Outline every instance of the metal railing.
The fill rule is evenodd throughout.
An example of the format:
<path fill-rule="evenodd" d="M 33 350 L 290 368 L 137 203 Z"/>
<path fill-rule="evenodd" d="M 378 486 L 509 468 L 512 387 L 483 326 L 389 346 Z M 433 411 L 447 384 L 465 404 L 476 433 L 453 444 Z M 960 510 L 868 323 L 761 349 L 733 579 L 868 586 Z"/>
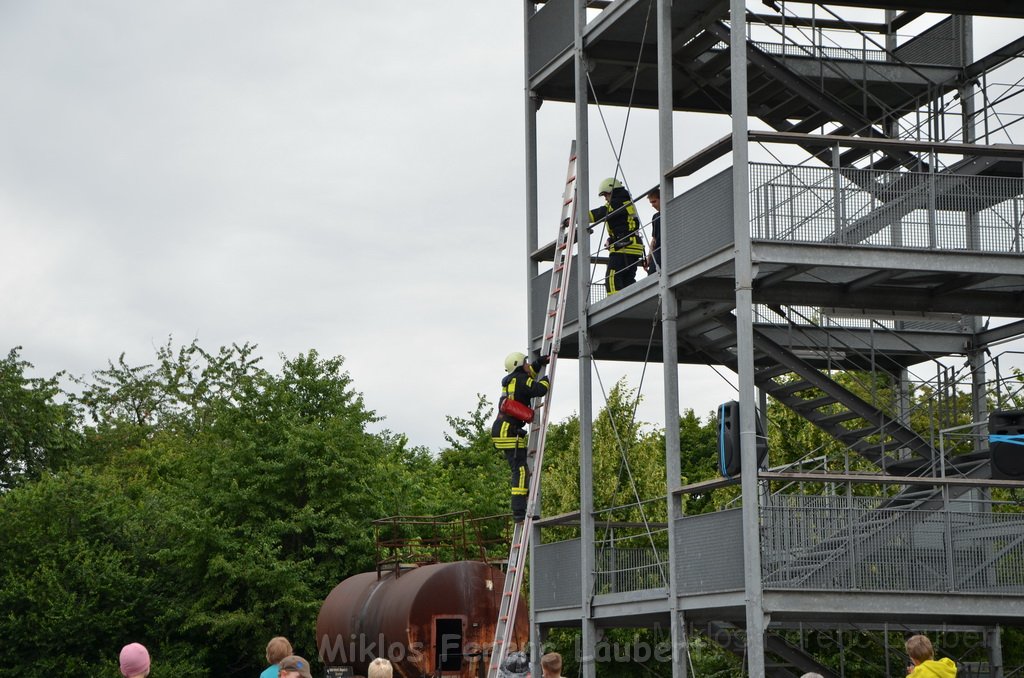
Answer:
<path fill-rule="evenodd" d="M 631 547 L 607 546 L 598 549 L 595 565 L 595 594 L 620 593 L 668 587 L 668 550 L 645 547 Z"/>
<path fill-rule="evenodd" d="M 487 563 L 494 561 L 500 563 L 507 552 L 511 534 L 511 516 L 507 514 L 475 518 L 466 510 L 435 516 L 420 516 L 398 515 L 372 521 L 374 531 L 376 563 L 378 576 L 389 569 L 399 573 L 404 566 L 451 562 L 462 560 L 477 560 Z"/>
<path fill-rule="evenodd" d="M 761 507 L 761 552 L 763 583 L 766 589 L 985 594 L 1024 596 L 1024 511 L 1014 503 L 983 500 L 980 493 L 946 501 L 940 510 L 886 508 L 885 496 L 774 494 Z M 682 550 L 674 566 L 680 574 L 680 591 L 691 594 L 742 589 L 742 545 L 730 537 L 738 536 L 741 511 L 733 510 L 682 518 L 673 527 L 673 536 Z M 667 588 L 667 548 L 636 542 L 596 543 L 594 594 L 601 595 Z M 538 572 L 559 583 L 539 603 L 542 608 L 577 604 L 580 592 L 579 565 L 580 539 L 540 545 L 536 553 Z"/>
<path fill-rule="evenodd" d="M 796 242 L 848 244 L 901 248 L 1021 253 L 1024 249 L 1024 179 L 873 170 L 862 170 L 752 163 L 750 167 L 751 236 L 757 239 Z"/>
<path fill-rule="evenodd" d="M 969 508 L 986 506 L 981 501 L 955 500 L 939 511 L 878 508 L 878 497 L 838 496 L 833 506 L 822 506 L 821 498 L 796 495 L 773 495 L 762 509 L 762 557 L 764 584 L 767 588 L 924 592 L 989 593 L 1024 595 L 1024 513 L 1001 513 Z"/>

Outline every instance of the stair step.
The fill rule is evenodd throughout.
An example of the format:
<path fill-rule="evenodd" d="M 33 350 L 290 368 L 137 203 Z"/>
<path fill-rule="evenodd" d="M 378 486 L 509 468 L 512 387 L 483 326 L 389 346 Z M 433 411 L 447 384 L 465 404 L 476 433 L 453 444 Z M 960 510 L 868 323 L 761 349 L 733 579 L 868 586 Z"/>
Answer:
<path fill-rule="evenodd" d="M 829 427 L 848 421 L 856 419 L 863 419 L 858 414 L 849 410 L 825 415 L 816 412 L 805 415 L 808 420 L 824 428 Z"/>
<path fill-rule="evenodd" d="M 909 476 L 918 475 L 923 471 L 931 468 L 932 462 L 931 460 L 918 457 L 885 464 L 883 467 L 886 473 L 893 475 Z"/>
<path fill-rule="evenodd" d="M 870 426 L 858 429 L 852 429 L 838 435 L 838 438 L 844 442 L 854 440 L 859 440 L 869 435 L 879 434 L 880 432 L 879 428 L 875 426 Z"/>
<path fill-rule="evenodd" d="M 779 398 L 793 395 L 799 392 L 813 388 L 812 383 L 802 380 L 782 385 L 778 385 L 773 388 L 764 388 L 774 397 Z"/>
<path fill-rule="evenodd" d="M 827 395 L 809 399 L 800 398 L 799 396 L 794 395 L 783 398 L 777 398 L 781 402 L 799 413 L 812 412 L 826 405 L 834 404 L 838 402 L 834 397 Z"/>
<path fill-rule="evenodd" d="M 732 333 L 727 333 L 713 339 L 709 338 L 703 339 L 701 347 L 707 350 L 717 351 L 732 348 L 736 343 L 736 338 Z"/>
<path fill-rule="evenodd" d="M 909 447 L 896 441 L 884 443 L 866 443 L 858 448 L 858 453 L 865 456 L 869 455 L 875 458 L 882 458 L 903 449 L 907 449 Z M 889 461 L 886 465 L 898 462 Z"/>
<path fill-rule="evenodd" d="M 775 377 L 790 373 L 793 371 L 789 368 L 782 365 L 773 365 L 758 370 L 755 375 L 755 381 L 759 381 L 763 379 L 771 379 Z"/>

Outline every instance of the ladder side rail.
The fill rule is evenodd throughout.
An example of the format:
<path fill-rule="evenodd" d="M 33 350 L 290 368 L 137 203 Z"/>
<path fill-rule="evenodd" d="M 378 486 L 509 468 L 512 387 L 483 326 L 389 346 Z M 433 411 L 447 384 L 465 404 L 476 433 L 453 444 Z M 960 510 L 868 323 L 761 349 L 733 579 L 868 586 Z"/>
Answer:
<path fill-rule="evenodd" d="M 539 479 L 552 390 L 551 386 L 538 407 L 541 411 L 532 423 L 529 438 L 528 457 L 534 457 L 527 503 L 527 514 L 524 520 L 515 524 L 495 633 L 488 670 L 488 678 L 496 678 L 512 639 L 532 526 L 540 483 Z M 548 377 L 553 380 L 556 367 L 566 303 L 565 285 L 570 277 L 573 246 L 575 242 L 575 174 L 576 158 L 574 141 L 572 145 L 554 258 L 540 354 L 549 356 Z"/>

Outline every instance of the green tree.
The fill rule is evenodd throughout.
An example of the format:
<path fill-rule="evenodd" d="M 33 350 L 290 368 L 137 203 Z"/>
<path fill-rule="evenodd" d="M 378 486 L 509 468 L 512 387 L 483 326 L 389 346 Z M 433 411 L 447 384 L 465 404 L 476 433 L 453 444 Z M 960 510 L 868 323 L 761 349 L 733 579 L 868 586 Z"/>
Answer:
<path fill-rule="evenodd" d="M 91 469 L 75 468 L 25 484 L 0 498 L 0 547 L 6 555 L 0 562 L 0 634 L 5 639 L 0 649 L 0 676 L 115 675 L 117 651 L 126 641 L 138 640 L 150 645 L 164 670 L 202 676 L 201 654 L 182 634 L 163 628 L 162 617 L 178 603 L 165 595 L 165 578 L 174 578 L 167 568 L 178 568 L 182 563 L 162 561 L 161 554 L 174 545 L 179 506 L 162 501 L 150 488 L 151 476 L 126 457 L 121 465 L 99 473 Z M 173 593 L 181 599 L 191 588 Z"/>
<path fill-rule="evenodd" d="M 209 353 L 195 345 L 160 348 L 155 363 L 135 367 L 122 357 L 86 381 L 81 398 L 93 418 L 87 432 L 88 462 L 0 496 L 0 548 L 18 555 L 0 560 L 0 636 L 0 667 L 16 667 L 19 676 L 115 674 L 113 661 L 122 643 L 135 639 L 150 646 L 161 672 L 200 676 L 251 673 L 259 670 L 266 639 L 281 632 L 293 638 L 298 652 L 315 657 L 314 626 L 321 601 L 339 580 L 374 567 L 374 548 L 370 520 L 397 512 L 420 512 L 431 495 L 432 460 L 425 449 L 408 447 L 405 437 L 388 432 L 372 434 L 365 429 L 378 419 L 355 390 L 340 358 L 323 358 L 313 351 L 286 360 L 277 375 L 260 368 L 247 344 Z"/>
<path fill-rule="evenodd" d="M 615 520 L 642 520 L 645 514 L 648 520 L 664 520 L 665 501 L 646 503 L 642 509 L 636 504 L 665 496 L 664 436 L 634 419 L 637 394 L 621 380 L 609 392 L 606 404 L 599 412 L 593 426 L 592 469 L 594 480 L 594 505 L 599 510 L 619 509 L 609 511 L 605 518 Z M 542 501 L 545 515 L 578 510 L 580 498 L 579 479 L 579 419 L 575 415 L 550 427 L 547 433 Z"/>
<path fill-rule="evenodd" d="M 439 453 L 437 466 L 438 482 L 435 486 L 439 493 L 434 502 L 436 514 L 465 510 L 478 518 L 509 513 L 509 471 L 504 455 L 495 449 L 490 438 L 491 425 L 494 414 L 493 407 L 484 395 L 478 394 L 475 409 L 462 417 L 446 416 L 450 431 L 444 435 L 448 446 Z"/>
<path fill-rule="evenodd" d="M 718 462 L 718 423 L 714 412 L 709 415 L 707 421 L 703 423 L 692 409 L 686 409 L 680 417 L 680 448 L 682 483 L 695 483 L 720 477 Z M 685 506 L 686 513 L 692 515 L 714 510 L 719 506 L 713 501 L 716 495 L 710 492 L 687 495 Z M 736 495 L 737 488 L 725 488 L 717 493 L 720 501 Z"/>
<path fill-rule="evenodd" d="M 48 379 L 27 377 L 25 373 L 33 366 L 20 358 L 20 346 L 10 350 L 6 357 L 0 360 L 0 493 L 26 481 L 37 479 L 45 472 L 59 469 L 73 458 L 81 443 L 81 437 L 77 429 L 79 419 L 73 404 L 60 401 L 63 395 L 59 382 L 60 374 Z"/>

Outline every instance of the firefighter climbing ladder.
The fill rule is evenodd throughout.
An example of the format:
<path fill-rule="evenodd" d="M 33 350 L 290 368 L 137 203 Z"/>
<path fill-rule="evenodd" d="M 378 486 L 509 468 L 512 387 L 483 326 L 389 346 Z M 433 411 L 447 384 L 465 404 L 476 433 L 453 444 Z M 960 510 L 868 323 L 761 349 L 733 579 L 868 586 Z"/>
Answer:
<path fill-rule="evenodd" d="M 552 383 L 543 401 L 535 410 L 540 410 L 531 425 L 528 446 L 528 464 L 531 470 L 525 520 L 515 524 L 490 659 L 487 678 L 496 678 L 512 638 L 533 521 L 536 513 L 535 505 L 539 492 L 543 453 L 555 372 L 563 325 L 575 236 L 576 143 L 572 142 L 558 235 L 556 240 L 548 299 L 540 355 L 549 355 L 548 375 Z"/>

